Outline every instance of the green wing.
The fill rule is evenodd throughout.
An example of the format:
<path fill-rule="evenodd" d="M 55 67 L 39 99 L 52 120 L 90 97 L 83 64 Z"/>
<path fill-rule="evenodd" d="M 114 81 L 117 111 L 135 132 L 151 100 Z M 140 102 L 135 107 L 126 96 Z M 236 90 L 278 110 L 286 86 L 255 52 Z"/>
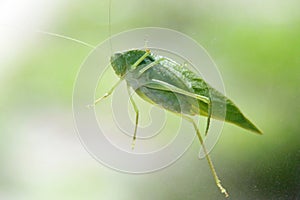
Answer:
<path fill-rule="evenodd" d="M 142 75 L 138 73 L 134 75 L 137 80 L 151 83 L 154 79 L 165 82 L 168 85 L 174 87 L 172 90 L 168 87 L 158 84 L 147 84 L 135 91 L 144 99 L 155 104 L 159 104 L 173 112 L 183 112 L 192 115 L 199 114 L 208 117 L 209 109 L 213 112 L 210 112 L 212 118 L 229 122 L 241 127 L 260 134 L 262 133 L 250 120 L 246 118 L 237 106 L 228 98 L 208 84 L 196 74 L 185 67 L 169 59 L 164 57 L 152 55 L 152 60 L 159 60 L 163 57 L 164 61 L 159 62 L 149 67 L 150 61 L 138 66 L 137 71 L 143 71 Z M 176 98 L 173 93 L 175 88 L 178 88 L 179 97 L 183 97 L 180 105 L 177 105 Z M 212 103 L 210 108 L 208 105 L 208 101 L 200 100 L 199 96 L 203 97 L 210 100 Z M 191 95 L 184 94 L 183 90 L 189 93 L 195 93 L 199 97 L 195 98 Z M 147 66 L 148 70 L 142 70 Z M 226 105 L 226 110 L 224 113 L 224 108 Z M 128 83 L 132 86 L 134 84 Z"/>
<path fill-rule="evenodd" d="M 256 133 L 263 134 L 250 120 L 246 118 L 237 106 L 229 99 L 217 90 L 213 88 L 197 75 L 193 72 L 184 67 L 180 66 L 173 67 L 173 69 L 181 73 L 185 79 L 191 83 L 191 86 L 196 94 L 210 98 L 212 102 L 212 106 L 215 107 L 214 111 L 212 114 L 212 118 L 219 119 L 224 119 L 224 113 L 222 105 L 226 105 L 226 112 L 225 121 L 232 123 L 241 127 L 247 129 Z M 208 116 L 208 104 L 205 102 L 199 101 L 200 110 L 200 114 L 204 116 Z"/>

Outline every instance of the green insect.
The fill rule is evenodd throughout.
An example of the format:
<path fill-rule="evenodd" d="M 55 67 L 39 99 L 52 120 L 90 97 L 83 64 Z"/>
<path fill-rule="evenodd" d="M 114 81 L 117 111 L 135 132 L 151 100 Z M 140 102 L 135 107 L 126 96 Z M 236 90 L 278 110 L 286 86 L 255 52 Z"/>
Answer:
<path fill-rule="evenodd" d="M 211 112 L 212 106 L 218 106 L 218 102 L 224 102 L 226 106 L 226 112 L 225 121 L 229 122 L 259 134 L 263 134 L 260 130 L 244 116 L 238 108 L 233 102 L 208 84 L 196 74 L 188 69 L 185 65 L 181 65 L 166 57 L 156 55 L 147 50 L 131 50 L 115 54 L 110 58 L 111 65 L 120 79 L 104 96 L 96 100 L 94 104 L 111 95 L 115 88 L 124 80 L 126 81 L 128 90 L 131 88 L 143 99 L 162 108 L 177 114 L 192 123 L 202 146 L 207 160 L 217 185 L 227 198 L 228 194 L 221 184 L 211 160 L 204 145 L 202 137 L 196 123 L 190 116 L 202 115 L 208 117 L 206 127 L 205 134 L 207 134 L 210 122 L 210 118 L 219 119 L 223 119 L 223 113 L 219 112 Z M 139 110 L 133 98 L 130 94 L 129 97 L 135 112 L 135 124 L 132 147 L 134 147 L 139 119 Z"/>

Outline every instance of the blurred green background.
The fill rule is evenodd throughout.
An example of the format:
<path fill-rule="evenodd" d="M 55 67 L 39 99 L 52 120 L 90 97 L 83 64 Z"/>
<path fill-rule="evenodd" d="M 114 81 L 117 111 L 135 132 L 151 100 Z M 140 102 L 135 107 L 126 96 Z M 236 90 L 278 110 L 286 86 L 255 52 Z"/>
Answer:
<path fill-rule="evenodd" d="M 107 199 L 111 200 L 154 199 L 224 199 L 215 185 L 205 160 L 197 160 L 199 144 L 196 139 L 192 146 L 181 159 L 171 166 L 156 173 L 137 175 L 124 174 L 102 166 L 86 152 L 76 135 L 72 115 L 72 96 L 73 84 L 80 66 L 91 49 L 74 42 L 38 33 L 33 30 L 39 29 L 72 37 L 94 45 L 98 44 L 109 36 L 108 20 L 109 0 L 97 1 L 59 0 L 42 2 L 31 0 L 22 2 L 14 0 L 0 2 L 0 39 L 1 43 L 0 62 L 0 199 L 46 199 Z M 300 2 L 295 0 L 279 1 L 280 0 L 229 1 L 189 0 L 185 1 L 159 0 L 146 1 L 142 0 L 112 0 L 111 25 L 113 34 L 136 27 L 153 26 L 171 28 L 182 32 L 190 36 L 205 47 L 216 63 L 223 77 L 227 95 L 263 130 L 264 135 L 260 136 L 231 125 L 226 124 L 220 139 L 211 154 L 218 172 L 232 199 L 300 199 L 300 106 L 299 102 L 300 96 Z"/>

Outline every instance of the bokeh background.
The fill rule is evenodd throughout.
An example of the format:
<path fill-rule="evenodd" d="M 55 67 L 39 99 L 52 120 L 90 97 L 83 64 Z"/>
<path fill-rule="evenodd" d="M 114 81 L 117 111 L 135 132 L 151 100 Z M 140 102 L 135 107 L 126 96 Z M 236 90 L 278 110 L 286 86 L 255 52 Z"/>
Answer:
<path fill-rule="evenodd" d="M 224 199 L 215 185 L 205 160 L 198 160 L 199 143 L 196 139 L 190 149 L 173 165 L 155 173 L 140 175 L 123 174 L 105 167 L 92 158 L 83 147 L 77 137 L 73 122 L 72 111 L 72 96 L 73 84 L 80 66 L 91 49 L 78 43 L 36 32 L 41 30 L 69 36 L 94 45 L 98 44 L 109 36 L 109 1 L 48 0 L 44 1 L 30 0 L 23 1 L 13 0 L 1 0 L 0 5 L 0 179 L 0 199 L 9 200 L 30 199 L 35 200 L 46 199 L 107 199 L 111 200 L 154 199 Z M 299 102 L 300 96 L 300 2 L 296 0 L 233 1 L 186 0 L 188 1 L 156 0 L 149 1 L 141 0 L 112 0 L 111 19 L 112 34 L 137 27 L 156 26 L 174 29 L 189 35 L 206 48 L 218 66 L 226 87 L 226 94 L 265 132 L 262 137 L 228 124 L 225 125 L 221 138 L 211 154 L 218 172 L 233 199 L 300 199 L 300 106 Z"/>

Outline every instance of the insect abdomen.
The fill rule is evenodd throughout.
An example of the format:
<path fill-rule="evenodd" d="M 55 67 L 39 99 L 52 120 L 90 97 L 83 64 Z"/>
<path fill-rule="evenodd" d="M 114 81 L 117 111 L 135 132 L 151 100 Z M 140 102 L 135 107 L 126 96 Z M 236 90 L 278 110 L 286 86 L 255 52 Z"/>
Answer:
<path fill-rule="evenodd" d="M 140 97 L 149 102 L 160 106 L 170 111 L 177 113 L 182 113 L 190 115 L 194 115 L 199 113 L 195 112 L 194 113 L 193 103 L 190 103 L 196 101 L 195 99 L 188 97 L 184 95 L 174 93 L 174 92 L 155 89 L 144 87 L 140 87 L 140 88 L 136 90 L 136 92 Z"/>

